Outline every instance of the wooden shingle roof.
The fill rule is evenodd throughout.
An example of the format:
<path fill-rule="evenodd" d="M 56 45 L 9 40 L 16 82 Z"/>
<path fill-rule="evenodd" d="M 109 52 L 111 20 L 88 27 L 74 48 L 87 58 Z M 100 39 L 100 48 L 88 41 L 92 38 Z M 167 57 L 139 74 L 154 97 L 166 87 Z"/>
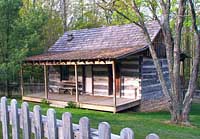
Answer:
<path fill-rule="evenodd" d="M 128 54 L 142 51 L 146 49 L 148 44 L 147 43 L 143 31 L 137 26 L 133 24 L 129 24 L 127 25 L 123 25 L 104 27 L 89 29 L 75 30 L 66 32 L 63 36 L 59 38 L 55 44 L 49 49 L 47 54 L 44 54 L 27 58 L 26 61 L 53 60 L 76 60 L 107 59 L 114 59 Z M 147 28 L 150 34 L 151 39 L 154 40 L 160 30 L 160 27 L 158 23 L 153 21 L 147 23 Z"/>

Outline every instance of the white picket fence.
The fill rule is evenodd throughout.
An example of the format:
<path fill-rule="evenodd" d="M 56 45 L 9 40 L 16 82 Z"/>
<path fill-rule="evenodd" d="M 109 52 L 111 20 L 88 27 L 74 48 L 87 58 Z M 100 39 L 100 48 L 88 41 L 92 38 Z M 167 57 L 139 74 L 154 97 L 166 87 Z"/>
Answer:
<path fill-rule="evenodd" d="M 67 112 L 62 114 L 62 120 L 56 119 L 56 114 L 55 110 L 50 108 L 47 112 L 47 116 L 41 115 L 41 109 L 39 105 L 34 106 L 33 112 L 29 112 L 29 107 L 27 102 L 22 103 L 21 109 L 18 108 L 18 105 L 15 99 L 11 100 L 11 104 L 10 107 L 7 103 L 7 97 L 1 97 L 0 113 L 2 126 L 2 134 L 3 139 L 9 139 L 9 136 L 12 136 L 12 139 L 19 139 L 21 135 L 25 139 L 30 139 L 34 136 L 35 139 L 41 139 L 45 137 L 49 139 L 134 139 L 134 132 L 129 128 L 125 128 L 121 130 L 120 135 L 111 134 L 111 127 L 107 122 L 103 122 L 99 123 L 98 130 L 90 128 L 90 120 L 86 117 L 80 118 L 78 125 L 72 123 L 72 118 L 71 114 Z M 145 139 L 159 139 L 159 137 L 155 134 L 149 134 Z"/>

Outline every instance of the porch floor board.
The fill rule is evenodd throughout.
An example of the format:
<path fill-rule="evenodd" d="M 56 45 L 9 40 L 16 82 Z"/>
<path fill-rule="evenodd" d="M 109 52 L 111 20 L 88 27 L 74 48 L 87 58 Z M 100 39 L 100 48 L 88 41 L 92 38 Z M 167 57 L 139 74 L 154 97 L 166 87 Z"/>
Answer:
<path fill-rule="evenodd" d="M 118 108 L 114 109 L 113 104 L 113 97 L 111 96 L 101 96 L 83 95 L 79 95 L 79 104 L 80 108 L 84 108 L 98 110 L 105 111 L 116 112 L 128 109 L 129 108 L 136 106 L 140 104 L 140 99 L 121 98 L 117 97 L 117 107 Z M 74 95 L 65 94 L 49 93 L 48 98 L 49 102 L 53 104 L 54 103 L 63 105 L 67 106 L 67 103 L 70 102 L 75 102 L 76 96 Z M 36 93 L 34 94 L 30 94 L 23 97 L 23 101 L 24 100 L 28 101 L 41 102 L 45 97 L 44 93 Z"/>

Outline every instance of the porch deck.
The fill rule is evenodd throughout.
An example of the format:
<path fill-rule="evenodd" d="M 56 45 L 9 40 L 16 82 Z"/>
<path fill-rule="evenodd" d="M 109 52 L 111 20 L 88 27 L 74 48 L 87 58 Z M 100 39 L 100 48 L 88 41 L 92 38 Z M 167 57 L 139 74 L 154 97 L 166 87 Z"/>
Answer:
<path fill-rule="evenodd" d="M 111 96 L 106 96 L 108 97 L 102 96 L 98 96 L 84 95 L 80 95 L 79 98 L 79 102 L 76 104 L 81 108 L 90 109 L 104 111 L 113 112 L 117 112 L 125 110 L 139 105 L 140 103 L 140 99 L 118 98 L 117 96 L 116 100 L 116 104 L 117 102 L 116 109 L 113 105 L 113 97 Z M 75 102 L 76 98 L 75 97 L 77 96 L 73 95 L 63 94 L 49 93 L 48 97 L 48 101 L 52 106 L 63 107 L 68 106 L 68 103 L 71 102 Z M 23 95 L 23 100 L 28 101 L 38 102 L 42 102 L 42 101 L 45 97 L 44 93 L 34 93 L 36 94 L 31 94 L 24 96 Z"/>

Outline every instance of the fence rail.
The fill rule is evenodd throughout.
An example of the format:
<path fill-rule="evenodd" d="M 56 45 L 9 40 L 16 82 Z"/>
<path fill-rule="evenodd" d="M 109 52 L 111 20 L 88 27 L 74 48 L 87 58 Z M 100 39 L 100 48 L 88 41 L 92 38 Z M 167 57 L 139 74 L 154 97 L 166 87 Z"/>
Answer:
<path fill-rule="evenodd" d="M 36 139 L 41 139 L 45 137 L 49 139 L 134 139 L 134 132 L 129 128 L 125 128 L 121 130 L 120 135 L 116 135 L 111 133 L 111 127 L 107 122 L 103 122 L 99 123 L 98 129 L 90 128 L 90 121 L 87 117 L 83 117 L 79 119 L 79 124 L 72 124 L 72 115 L 67 112 L 63 113 L 62 120 L 56 119 L 56 113 L 54 109 L 50 108 L 47 112 L 47 116 L 41 115 L 41 109 L 39 105 L 34 106 L 33 112 L 29 111 L 29 107 L 27 102 L 23 102 L 20 109 L 15 99 L 11 100 L 11 104 L 9 106 L 7 103 L 7 98 L 2 96 L 0 106 L 0 116 L 1 118 L 3 139 L 8 139 L 10 135 L 14 139 L 19 139 L 21 135 L 25 139 L 31 139 L 32 135 Z M 145 139 L 159 139 L 159 137 L 155 134 L 149 134 Z M 22 132 L 19 131 L 22 130 Z"/>

